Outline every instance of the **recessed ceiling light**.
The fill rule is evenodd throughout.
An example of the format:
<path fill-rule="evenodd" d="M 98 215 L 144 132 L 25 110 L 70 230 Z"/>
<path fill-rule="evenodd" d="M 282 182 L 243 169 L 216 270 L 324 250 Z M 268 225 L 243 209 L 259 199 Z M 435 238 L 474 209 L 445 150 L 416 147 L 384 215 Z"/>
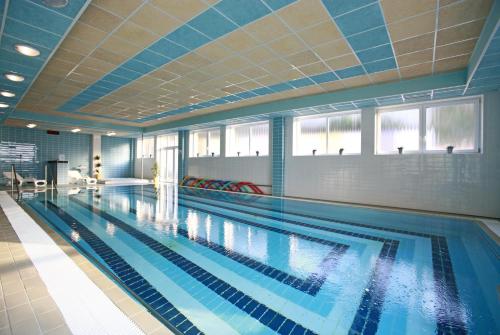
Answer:
<path fill-rule="evenodd" d="M 109 136 L 113 136 L 117 134 L 114 132 L 109 132 L 105 135 Z"/>
<path fill-rule="evenodd" d="M 48 6 L 54 8 L 61 8 L 65 7 L 68 3 L 68 0 L 43 0 L 43 3 Z"/>
<path fill-rule="evenodd" d="M 0 108 L 8 108 L 9 106 L 9 104 L 1 102 L 0 103 Z"/>
<path fill-rule="evenodd" d="M 77 128 L 73 129 L 72 128 L 71 132 L 76 133 L 81 131 L 81 129 Z"/>
<path fill-rule="evenodd" d="M 15 95 L 15 93 L 8 91 L 0 91 L 0 95 L 4 96 L 5 97 L 14 97 Z"/>
<path fill-rule="evenodd" d="M 5 73 L 4 76 L 9 80 L 16 82 L 21 82 L 25 80 L 26 79 L 22 76 L 15 73 L 9 72 L 11 73 Z"/>
<path fill-rule="evenodd" d="M 34 128 L 38 125 L 31 123 L 29 124 L 27 124 L 26 127 L 30 128 Z"/>
<path fill-rule="evenodd" d="M 15 47 L 16 51 L 23 55 L 31 57 L 35 57 L 40 55 L 40 51 L 30 46 L 22 44 L 16 44 Z"/>

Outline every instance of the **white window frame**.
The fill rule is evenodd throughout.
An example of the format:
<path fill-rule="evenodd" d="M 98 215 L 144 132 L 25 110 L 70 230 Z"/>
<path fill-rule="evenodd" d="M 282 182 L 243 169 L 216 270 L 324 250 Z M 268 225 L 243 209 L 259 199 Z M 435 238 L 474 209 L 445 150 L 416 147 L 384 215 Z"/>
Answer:
<path fill-rule="evenodd" d="M 329 153 L 329 119 L 330 117 L 347 116 L 345 115 L 359 114 L 361 118 L 361 123 L 363 118 L 361 109 L 356 109 L 358 110 L 342 111 L 321 114 L 317 114 L 305 116 L 301 116 L 293 117 L 292 124 L 293 122 L 293 132 L 292 155 L 294 157 L 306 157 L 327 156 L 360 156 L 362 152 L 362 145 L 359 153 L 344 153 L 341 155 L 337 152 L 338 153 Z M 309 154 L 296 154 L 296 145 L 298 138 L 298 125 L 298 121 L 306 119 L 314 119 L 317 118 L 326 118 L 327 131 L 326 132 L 326 154 L 317 154 L 313 155 L 312 152 Z M 362 137 L 362 127 L 361 125 L 360 134 Z"/>
<path fill-rule="evenodd" d="M 136 140 L 136 159 L 143 159 L 141 158 L 150 159 L 154 159 L 155 157 L 155 143 L 156 141 L 154 136 L 149 136 L 145 137 L 138 137 Z M 153 142 L 153 148 L 151 153 L 150 151 L 151 156 L 145 156 L 144 153 L 144 141 L 146 140 L 152 140 Z M 140 149 L 141 156 L 139 156 L 139 140 L 141 144 Z"/>
<path fill-rule="evenodd" d="M 269 153 L 270 133 L 271 132 L 269 119 L 264 121 L 260 121 L 248 123 L 244 123 L 231 125 L 227 125 L 225 131 L 225 149 L 226 157 L 234 158 L 249 157 L 268 157 Z M 242 155 L 238 156 L 228 155 L 229 150 L 228 149 L 229 142 L 227 141 L 229 128 L 233 128 L 246 127 L 252 128 L 254 126 L 264 125 L 262 124 L 267 124 L 268 128 L 268 153 L 264 155 L 263 155 L 259 153 L 259 156 L 250 152 L 251 142 L 252 141 L 251 130 L 249 132 L 249 151 L 248 149 L 249 154 L 247 155 Z"/>
<path fill-rule="evenodd" d="M 199 129 L 191 131 L 190 130 L 189 137 L 189 158 L 211 158 L 220 157 L 221 153 L 222 136 L 221 128 L 219 127 L 214 127 L 210 128 Z M 194 134 L 198 133 L 202 133 L 204 132 L 208 133 L 207 134 L 207 144 L 206 153 L 207 154 L 196 156 L 192 150 L 194 149 Z M 210 146 L 210 136 L 208 136 L 208 135 L 210 131 L 219 131 L 219 152 L 218 154 L 214 154 L 214 157 L 209 151 L 208 153 L 208 149 Z"/>
<path fill-rule="evenodd" d="M 464 150 L 454 149 L 452 154 L 475 154 L 483 152 L 483 96 L 475 96 L 471 97 L 467 97 L 446 99 L 417 103 L 407 104 L 402 104 L 394 106 L 377 108 L 376 110 L 375 131 L 375 146 L 374 151 L 375 155 L 398 155 L 398 152 L 379 152 L 380 126 L 380 114 L 385 112 L 398 111 L 409 109 L 419 109 L 419 150 L 405 151 L 403 148 L 403 154 L 448 154 L 446 149 L 438 150 L 440 149 L 426 149 L 426 109 L 430 107 L 435 107 L 457 105 L 467 103 L 473 103 L 477 112 L 476 123 L 476 134 L 475 142 L 477 147 L 473 149 L 466 149 Z"/>

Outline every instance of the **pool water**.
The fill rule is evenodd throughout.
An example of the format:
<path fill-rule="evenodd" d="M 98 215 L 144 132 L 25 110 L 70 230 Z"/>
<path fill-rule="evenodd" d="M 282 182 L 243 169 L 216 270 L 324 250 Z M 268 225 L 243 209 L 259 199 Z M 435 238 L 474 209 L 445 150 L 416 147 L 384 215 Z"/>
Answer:
<path fill-rule="evenodd" d="M 163 184 L 156 192 L 151 186 L 109 186 L 91 189 L 38 193 L 24 200 L 25 204 L 108 274 L 174 332 L 186 334 L 492 334 L 500 334 L 500 247 L 475 222 L 447 217 L 265 197 L 181 188 Z"/>

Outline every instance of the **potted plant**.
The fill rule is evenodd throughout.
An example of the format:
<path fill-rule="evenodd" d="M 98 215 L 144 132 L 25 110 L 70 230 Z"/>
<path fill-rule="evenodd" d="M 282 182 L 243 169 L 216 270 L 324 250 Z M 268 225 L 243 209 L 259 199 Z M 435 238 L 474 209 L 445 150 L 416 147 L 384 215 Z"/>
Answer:
<path fill-rule="evenodd" d="M 153 178 L 154 187 L 157 188 L 158 188 L 159 184 L 159 167 L 157 162 L 155 161 L 151 169 L 152 174 Z"/>
<path fill-rule="evenodd" d="M 448 154 L 452 154 L 453 152 L 454 146 L 451 145 L 447 147 L 447 152 Z"/>

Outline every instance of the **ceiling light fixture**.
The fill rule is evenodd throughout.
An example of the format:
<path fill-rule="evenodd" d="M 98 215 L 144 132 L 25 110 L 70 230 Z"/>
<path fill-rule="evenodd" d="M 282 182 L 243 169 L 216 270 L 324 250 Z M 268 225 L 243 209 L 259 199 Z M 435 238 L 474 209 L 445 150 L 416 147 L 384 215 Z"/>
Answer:
<path fill-rule="evenodd" d="M 16 94 L 12 92 L 8 91 L 0 91 L 0 95 L 4 96 L 5 97 L 15 97 Z"/>
<path fill-rule="evenodd" d="M 17 82 L 21 82 L 25 80 L 26 79 L 22 76 L 18 74 L 11 72 L 4 74 L 5 78 L 6 78 L 11 81 Z"/>
<path fill-rule="evenodd" d="M 31 124 L 27 124 L 26 127 L 31 128 L 35 128 L 37 125 L 33 123 L 29 123 Z"/>
<path fill-rule="evenodd" d="M 6 103 L 0 102 L 0 108 L 4 109 L 2 108 L 8 108 L 9 106 L 10 105 Z"/>
<path fill-rule="evenodd" d="M 54 8 L 62 8 L 68 5 L 68 0 L 43 0 L 43 3 L 47 6 Z"/>
<path fill-rule="evenodd" d="M 71 132 L 76 133 L 80 132 L 82 130 L 78 128 L 74 128 L 76 129 L 72 129 Z"/>
<path fill-rule="evenodd" d="M 114 136 L 117 134 L 114 132 L 109 132 L 105 135 L 110 136 Z"/>
<path fill-rule="evenodd" d="M 23 55 L 30 57 L 35 57 L 40 55 L 40 51 L 39 50 L 27 45 L 23 44 L 17 44 L 14 46 L 17 52 Z"/>

